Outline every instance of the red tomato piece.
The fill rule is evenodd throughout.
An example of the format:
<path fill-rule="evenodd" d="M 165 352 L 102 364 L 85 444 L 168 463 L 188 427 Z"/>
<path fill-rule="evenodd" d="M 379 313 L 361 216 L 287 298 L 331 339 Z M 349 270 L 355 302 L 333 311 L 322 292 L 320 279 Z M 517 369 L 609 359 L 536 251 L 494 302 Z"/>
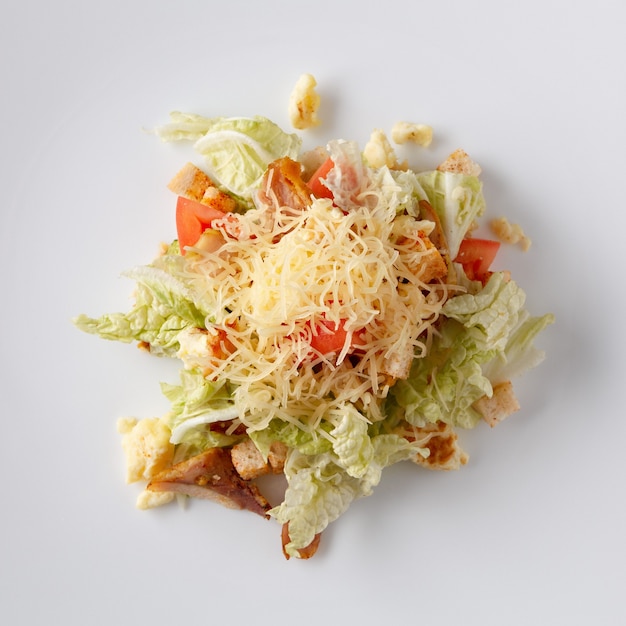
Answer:
<path fill-rule="evenodd" d="M 345 321 L 342 320 L 338 325 L 327 321 L 322 321 L 317 324 L 316 333 L 311 336 L 311 347 L 322 355 L 328 355 L 334 353 L 339 353 L 343 349 L 348 333 L 344 327 Z M 363 345 L 363 341 L 359 331 L 352 332 L 350 350 L 356 346 Z"/>
<path fill-rule="evenodd" d="M 495 258 L 500 247 L 500 243 L 494 240 L 475 238 L 466 238 L 461 242 L 458 255 L 454 260 L 462 265 L 467 276 L 471 280 L 479 280 L 483 281 L 489 276 L 489 269 Z"/>
<path fill-rule="evenodd" d="M 333 194 L 322 182 L 335 165 L 330 157 L 321 164 L 321 165 L 311 177 L 307 184 L 314 195 L 318 198 L 326 198 L 333 199 Z"/>
<path fill-rule="evenodd" d="M 196 201 L 180 196 L 177 198 L 176 213 L 176 225 L 178 238 L 181 254 L 185 254 L 185 247 L 195 245 L 203 232 L 210 227 L 213 220 L 225 217 L 226 213 Z"/>

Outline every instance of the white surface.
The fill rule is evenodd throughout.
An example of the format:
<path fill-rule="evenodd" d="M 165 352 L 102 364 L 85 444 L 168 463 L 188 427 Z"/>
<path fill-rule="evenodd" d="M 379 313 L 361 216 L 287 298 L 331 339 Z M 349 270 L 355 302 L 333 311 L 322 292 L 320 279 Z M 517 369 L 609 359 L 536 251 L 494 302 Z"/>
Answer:
<path fill-rule="evenodd" d="M 0 460 L 4 486 L 0 542 L 0 613 L 5 624 L 147 624 L 234 623 L 494 625 L 626 623 L 626 540 L 624 383 L 624 179 L 626 168 L 625 8 L 621 1 L 431 2 L 162 2 L 42 2 L 5 2 L 0 28 L 1 230 L 2 428 Z M 338 136 L 365 142 L 374 127 L 388 130 L 401 118 L 434 125 L 436 139 L 430 150 L 412 152 L 413 164 L 431 166 L 455 147 L 464 147 L 482 165 L 489 212 L 521 223 L 535 243 L 527 255 L 511 248 L 498 261 L 511 268 L 527 292 L 532 313 L 555 312 L 558 322 L 539 339 L 549 359 L 519 383 L 522 412 L 493 431 L 483 426 L 463 438 L 471 462 L 458 473 L 434 474 L 403 465 L 389 469 L 374 496 L 358 502 L 325 533 L 319 553 L 309 562 L 284 561 L 277 524 L 205 503 L 144 513 L 133 508 L 136 490 L 124 484 L 123 461 L 114 422 L 120 415 L 157 416 L 167 408 L 157 383 L 175 379 L 175 370 L 125 345 L 105 342 L 75 331 L 68 320 L 81 311 L 93 315 L 127 307 L 132 284 L 118 276 L 125 269 L 151 260 L 158 242 L 173 236 L 172 197 L 164 185 L 188 156 L 186 149 L 162 143 L 141 131 L 164 121 L 172 108 L 213 115 L 264 114 L 289 129 L 286 104 L 292 85 L 303 71 L 316 75 L 323 100 L 321 129 L 303 135 L 310 146 Z"/>

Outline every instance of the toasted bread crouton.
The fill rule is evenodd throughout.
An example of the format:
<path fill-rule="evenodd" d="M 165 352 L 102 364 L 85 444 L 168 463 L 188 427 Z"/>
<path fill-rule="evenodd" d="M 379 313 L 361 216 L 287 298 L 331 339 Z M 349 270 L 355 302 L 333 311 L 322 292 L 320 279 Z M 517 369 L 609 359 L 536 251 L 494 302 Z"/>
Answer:
<path fill-rule="evenodd" d="M 521 408 L 515 395 L 512 383 L 510 381 L 506 381 L 493 386 L 493 393 L 491 397 L 484 396 L 475 402 L 473 406 L 482 416 L 485 421 L 492 427 Z"/>
<path fill-rule="evenodd" d="M 247 437 L 242 441 L 234 445 L 231 450 L 231 458 L 235 469 L 241 478 L 245 480 L 250 480 L 269 473 L 270 469 L 269 463 L 265 461 L 261 453 L 253 441 Z"/>
<path fill-rule="evenodd" d="M 261 453 L 255 444 L 249 437 L 234 445 L 231 450 L 231 458 L 234 466 L 238 474 L 245 480 L 251 480 L 270 473 L 279 474 L 283 471 L 288 449 L 286 445 L 277 441 L 272 443 L 269 451 L 267 461 L 263 458 Z"/>
<path fill-rule="evenodd" d="M 287 457 L 288 448 L 283 442 L 276 441 L 271 444 L 268 456 L 268 462 L 273 473 L 280 474 L 283 472 Z"/>
<path fill-rule="evenodd" d="M 174 177 L 168 184 L 168 189 L 178 195 L 201 203 L 224 212 L 232 212 L 236 207 L 236 201 L 229 195 L 219 190 L 213 181 L 201 170 L 193 164 L 188 162 Z"/>
<path fill-rule="evenodd" d="M 404 380 L 408 378 L 413 361 L 414 355 L 414 350 L 412 344 L 406 344 L 402 352 L 395 352 L 383 358 L 380 368 L 380 373 L 386 377 L 385 384 L 392 386 L 398 380 Z"/>
<path fill-rule="evenodd" d="M 445 260 L 435 245 L 427 235 L 421 230 L 409 237 L 400 236 L 397 241 L 407 267 L 424 283 L 428 283 L 434 280 L 445 278 L 448 272 L 448 266 Z"/>
<path fill-rule="evenodd" d="M 422 255 L 420 261 L 419 266 L 416 270 L 416 274 L 423 282 L 428 283 L 434 280 L 445 278 L 448 270 L 446 262 L 429 237 L 424 235 L 420 237 L 420 244 L 424 247 L 425 251 Z"/>
<path fill-rule="evenodd" d="M 470 176 L 479 176 L 482 170 L 480 166 L 472 160 L 466 152 L 461 149 L 458 149 L 450 154 L 437 168 L 438 171 L 462 174 Z"/>

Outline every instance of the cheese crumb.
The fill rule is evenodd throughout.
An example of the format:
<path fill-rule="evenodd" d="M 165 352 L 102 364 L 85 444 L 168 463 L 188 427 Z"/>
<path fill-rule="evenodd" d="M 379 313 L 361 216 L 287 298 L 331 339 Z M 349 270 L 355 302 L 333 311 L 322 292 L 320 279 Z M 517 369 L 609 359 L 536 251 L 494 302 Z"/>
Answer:
<path fill-rule="evenodd" d="M 168 504 L 174 500 L 176 494 L 173 492 L 157 492 L 146 489 L 140 493 L 136 501 L 136 507 L 140 509 L 145 510 Z"/>
<path fill-rule="evenodd" d="M 393 127 L 391 132 L 392 140 L 397 144 L 403 144 L 408 142 L 412 142 L 423 147 L 427 147 L 431 144 L 433 137 L 433 130 L 431 126 L 406 122 L 397 122 Z"/>
<path fill-rule="evenodd" d="M 299 129 L 305 129 L 317 126 L 321 123 L 317 116 L 321 100 L 320 96 L 315 90 L 317 83 L 314 77 L 310 74 L 302 74 L 298 80 L 290 96 L 288 109 L 291 123 L 294 128 Z"/>
<path fill-rule="evenodd" d="M 379 129 L 375 129 L 371 134 L 370 138 L 363 150 L 363 154 L 369 166 L 373 168 L 378 168 L 386 166 L 392 169 L 398 168 L 398 160 L 393 148 L 389 142 L 384 132 Z"/>
<path fill-rule="evenodd" d="M 512 224 L 504 217 L 502 217 L 491 221 L 490 225 L 493 232 L 501 241 L 514 245 L 519 243 L 524 251 L 528 251 L 532 243 L 529 237 L 527 237 L 519 224 Z"/>
<path fill-rule="evenodd" d="M 142 480 L 149 480 L 156 474 L 170 465 L 173 457 L 174 447 L 170 442 L 170 430 L 159 418 L 146 418 L 139 420 L 132 418 L 121 418 L 117 424 L 118 432 L 122 434 L 122 446 L 126 456 L 126 466 L 127 472 L 126 481 L 130 483 Z"/>

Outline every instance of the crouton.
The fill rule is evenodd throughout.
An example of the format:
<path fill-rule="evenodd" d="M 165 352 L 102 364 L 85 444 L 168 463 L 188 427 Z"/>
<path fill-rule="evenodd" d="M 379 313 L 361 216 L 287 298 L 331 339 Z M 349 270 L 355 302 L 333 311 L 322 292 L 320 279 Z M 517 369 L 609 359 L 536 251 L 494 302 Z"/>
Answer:
<path fill-rule="evenodd" d="M 462 174 L 470 176 L 479 176 L 482 170 L 480 166 L 472 160 L 466 152 L 461 149 L 458 149 L 449 155 L 437 168 L 438 171 Z"/>
<path fill-rule="evenodd" d="M 485 421 L 492 427 L 521 408 L 514 393 L 512 382 L 506 381 L 493 386 L 493 392 L 491 397 L 484 396 L 478 400 L 473 404 L 473 408 L 480 413 Z"/>
<path fill-rule="evenodd" d="M 242 441 L 234 445 L 231 450 L 231 458 L 235 469 L 241 478 L 245 480 L 250 480 L 269 473 L 270 469 L 269 463 L 265 461 L 261 453 L 251 438 L 247 438 Z"/>
<path fill-rule="evenodd" d="M 224 212 L 231 212 L 235 210 L 237 204 L 234 198 L 219 189 L 213 181 L 201 170 L 193 164 L 188 162 L 174 177 L 168 184 L 168 189 L 178 195 L 201 203 Z"/>
<path fill-rule="evenodd" d="M 431 240 L 430 237 L 419 231 L 416 238 L 402 236 L 398 238 L 398 244 L 401 248 L 406 265 L 419 279 L 425 283 L 444 278 L 448 272 L 448 265 L 435 245 Z"/>
<path fill-rule="evenodd" d="M 242 441 L 234 445 L 231 450 L 231 458 L 234 466 L 238 474 L 245 480 L 251 480 L 270 473 L 278 474 L 282 473 L 287 454 L 287 446 L 281 442 L 276 441 L 271 444 L 266 462 L 261 453 L 255 444 L 249 437 Z"/>

